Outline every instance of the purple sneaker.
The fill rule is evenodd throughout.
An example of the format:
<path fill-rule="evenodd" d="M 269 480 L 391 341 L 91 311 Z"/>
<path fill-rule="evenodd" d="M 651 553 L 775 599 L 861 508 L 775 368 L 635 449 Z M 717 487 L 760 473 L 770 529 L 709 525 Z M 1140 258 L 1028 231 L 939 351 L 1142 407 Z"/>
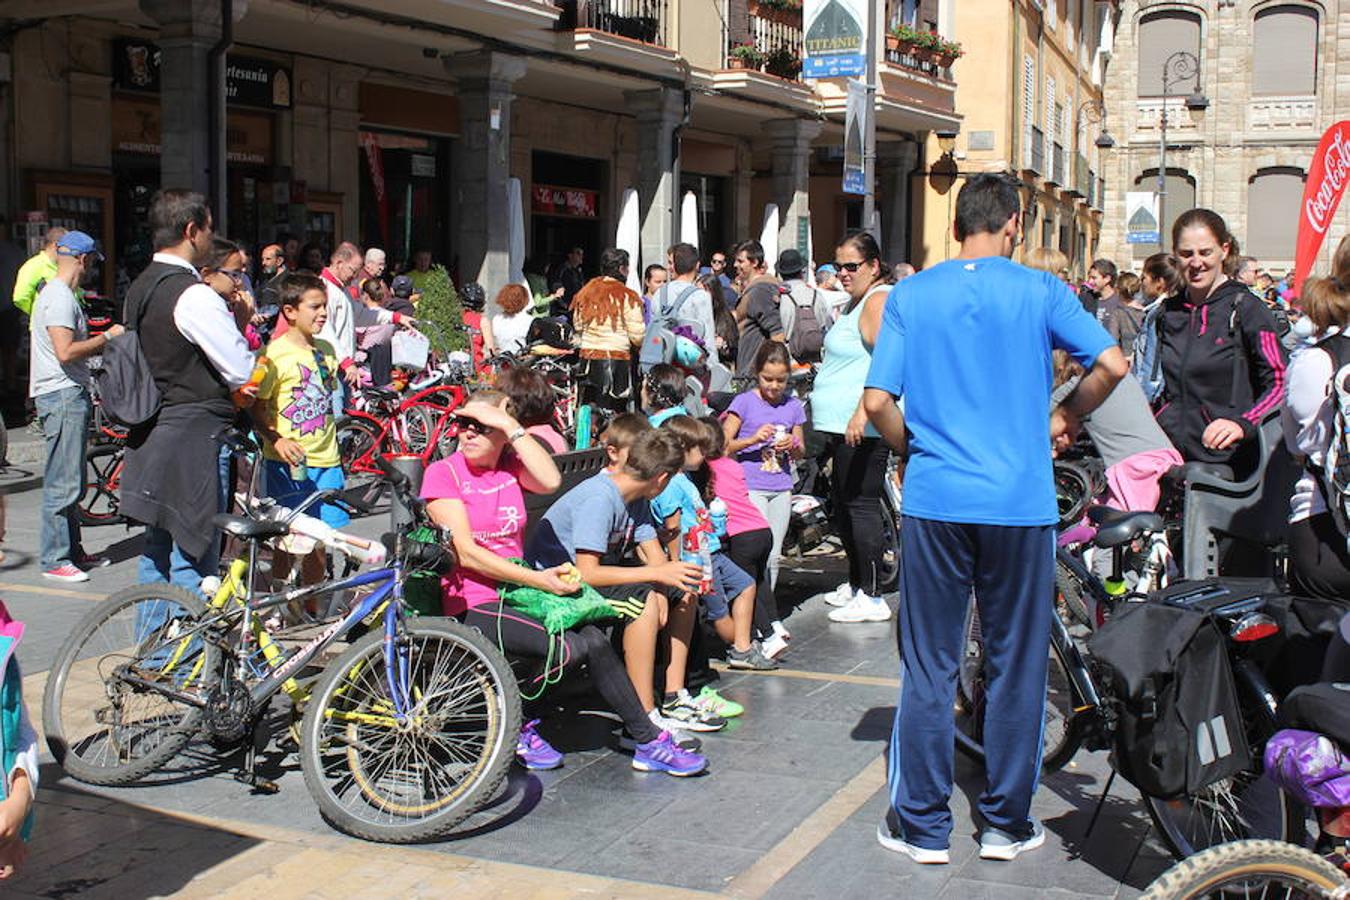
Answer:
<path fill-rule="evenodd" d="M 668 731 L 662 731 L 657 739 L 650 742 L 637 744 L 631 766 L 638 771 L 658 771 L 679 777 L 695 775 L 705 770 L 707 763 L 703 756 L 683 749 L 676 743 Z"/>
<path fill-rule="evenodd" d="M 538 734 L 536 730 L 539 720 L 530 720 L 522 726 L 518 739 L 516 750 L 517 759 L 528 770 L 551 770 L 563 766 L 564 755 L 553 747 Z"/>

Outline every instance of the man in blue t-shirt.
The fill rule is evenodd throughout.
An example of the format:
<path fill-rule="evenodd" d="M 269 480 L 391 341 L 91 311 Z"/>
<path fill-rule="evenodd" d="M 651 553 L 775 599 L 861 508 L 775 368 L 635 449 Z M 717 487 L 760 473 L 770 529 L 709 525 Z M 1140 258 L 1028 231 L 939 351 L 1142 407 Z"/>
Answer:
<path fill-rule="evenodd" d="M 903 280 L 889 296 L 863 398 L 870 420 L 891 446 L 908 456 L 904 480 L 900 624 L 902 686 L 889 755 L 890 809 L 877 834 L 881 844 L 925 864 L 948 862 L 954 738 L 953 702 L 968 604 L 973 590 L 978 601 L 989 677 L 984 732 L 988 784 L 978 803 L 986 825 L 980 839 L 982 858 L 1009 860 L 1044 843 L 1044 829 L 1029 816 L 1040 764 L 1054 567 L 1054 525 L 1057 519 L 1050 448 L 1071 439 L 1081 418 L 1098 405 L 1129 369 L 1120 348 L 1059 280 L 1011 262 L 1022 225 L 1017 181 L 1005 175 L 977 175 L 965 184 L 957 201 L 954 235 L 961 244 L 960 256 Z M 1048 413 L 1052 382 L 1052 349 L 1065 349 L 1090 371 L 1053 417 Z"/>

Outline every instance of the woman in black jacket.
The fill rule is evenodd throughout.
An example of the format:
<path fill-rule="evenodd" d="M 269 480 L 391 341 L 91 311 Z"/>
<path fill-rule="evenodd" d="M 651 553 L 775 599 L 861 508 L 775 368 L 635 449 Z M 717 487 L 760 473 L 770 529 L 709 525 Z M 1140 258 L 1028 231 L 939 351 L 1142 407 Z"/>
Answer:
<path fill-rule="evenodd" d="M 1284 399 L 1286 356 L 1268 308 L 1242 284 L 1225 276 L 1224 262 L 1234 244 L 1223 218 L 1208 209 L 1192 209 L 1178 218 L 1173 227 L 1174 254 L 1181 262 L 1184 287 L 1179 293 L 1165 299 L 1159 322 L 1161 370 L 1164 384 L 1156 414 L 1157 421 L 1186 460 L 1230 465 L 1236 478 L 1248 476 L 1258 465 L 1256 434 L 1262 422 L 1279 411 Z"/>

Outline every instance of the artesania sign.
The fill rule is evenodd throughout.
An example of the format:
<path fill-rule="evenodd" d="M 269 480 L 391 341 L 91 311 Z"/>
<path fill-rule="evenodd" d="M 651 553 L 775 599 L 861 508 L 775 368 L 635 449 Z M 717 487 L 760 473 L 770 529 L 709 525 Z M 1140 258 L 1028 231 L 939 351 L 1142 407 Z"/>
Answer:
<path fill-rule="evenodd" d="M 1312 160 L 1301 204 L 1294 273 L 1294 293 L 1298 295 L 1335 214 L 1350 177 L 1350 119 L 1337 123 L 1323 135 Z"/>

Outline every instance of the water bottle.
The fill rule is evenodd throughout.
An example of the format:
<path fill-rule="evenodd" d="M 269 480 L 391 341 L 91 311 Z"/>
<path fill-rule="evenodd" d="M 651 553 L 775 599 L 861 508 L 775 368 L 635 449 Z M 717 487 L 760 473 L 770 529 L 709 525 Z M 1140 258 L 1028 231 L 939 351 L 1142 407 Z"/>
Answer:
<path fill-rule="evenodd" d="M 725 502 L 719 497 L 715 497 L 708 505 L 708 511 L 714 534 L 720 537 L 726 536 L 728 512 Z"/>
<path fill-rule="evenodd" d="M 699 566 L 701 570 L 700 582 L 697 591 L 701 596 L 711 592 L 713 583 L 713 575 L 712 556 L 706 536 L 711 532 L 712 526 L 706 509 L 700 509 L 696 524 L 685 532 L 681 553 L 681 561 Z"/>
<path fill-rule="evenodd" d="M 575 450 L 581 450 L 588 449 L 591 445 L 592 415 L 592 408 L 590 404 L 581 404 L 576 411 L 576 429 Z"/>

